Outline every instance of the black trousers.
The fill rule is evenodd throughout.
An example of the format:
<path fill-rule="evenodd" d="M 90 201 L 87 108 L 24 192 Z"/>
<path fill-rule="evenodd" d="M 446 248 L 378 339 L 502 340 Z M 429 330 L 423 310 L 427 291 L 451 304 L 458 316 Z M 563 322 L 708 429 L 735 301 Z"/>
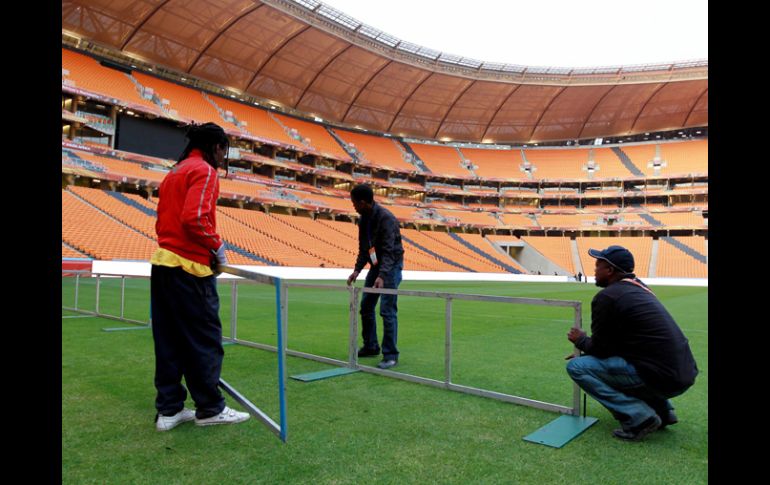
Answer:
<path fill-rule="evenodd" d="M 173 268 L 153 265 L 151 272 L 151 313 L 156 363 L 154 384 L 157 390 L 156 407 L 158 413 L 172 416 L 183 409 L 187 391 L 181 382 L 183 376 L 195 405 L 197 418 L 203 418 L 219 414 L 225 406 L 225 401 L 218 387 L 224 353 L 222 345 L 222 330 L 219 315 L 219 301 L 215 276 L 197 277 L 178 267 Z"/>

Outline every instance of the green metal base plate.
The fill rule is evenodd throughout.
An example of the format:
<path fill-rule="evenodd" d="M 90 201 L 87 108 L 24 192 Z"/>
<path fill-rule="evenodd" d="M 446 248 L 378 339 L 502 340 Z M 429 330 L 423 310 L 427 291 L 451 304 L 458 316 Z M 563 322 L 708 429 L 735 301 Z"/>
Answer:
<path fill-rule="evenodd" d="M 290 376 L 293 379 L 305 382 L 309 382 L 327 378 L 358 372 L 360 370 L 341 367 L 334 368 L 305 374 Z"/>
<path fill-rule="evenodd" d="M 579 435 L 598 421 L 598 418 L 563 415 L 523 438 L 524 440 L 557 448 L 560 448 Z"/>

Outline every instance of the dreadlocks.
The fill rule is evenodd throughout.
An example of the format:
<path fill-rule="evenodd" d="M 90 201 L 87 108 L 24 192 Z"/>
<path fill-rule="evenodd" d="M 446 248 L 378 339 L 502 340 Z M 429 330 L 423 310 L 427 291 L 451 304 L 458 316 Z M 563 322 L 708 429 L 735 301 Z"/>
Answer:
<path fill-rule="evenodd" d="M 214 155 L 214 148 L 218 146 L 223 146 L 227 152 L 229 146 L 229 142 L 223 128 L 214 123 L 210 122 L 201 125 L 195 124 L 190 125 L 185 135 L 189 142 L 179 158 L 178 163 L 187 158 L 192 150 L 198 148 L 203 154 L 204 160 L 216 169 L 218 165 Z"/>

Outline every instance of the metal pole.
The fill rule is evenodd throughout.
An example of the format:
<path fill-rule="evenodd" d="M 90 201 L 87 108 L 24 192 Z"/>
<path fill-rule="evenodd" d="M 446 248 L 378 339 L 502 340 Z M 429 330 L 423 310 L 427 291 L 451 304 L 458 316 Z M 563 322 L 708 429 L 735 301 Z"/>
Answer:
<path fill-rule="evenodd" d="M 98 316 L 100 312 L 100 310 L 99 312 L 100 294 L 100 284 L 101 276 L 97 274 L 96 289 L 96 297 L 95 312 Z"/>
<path fill-rule="evenodd" d="M 250 414 L 254 416 L 266 425 L 270 431 L 280 437 L 281 435 L 281 431 L 279 427 L 271 418 L 252 403 L 224 380 L 220 378 L 219 386 L 238 402 L 245 407 Z"/>
<path fill-rule="evenodd" d="M 77 311 L 78 307 L 78 299 L 79 287 L 80 275 L 76 273 L 75 278 L 75 308 Z"/>
<path fill-rule="evenodd" d="M 287 439 L 287 431 L 286 398 L 285 399 L 286 387 L 286 375 L 285 360 L 287 343 L 288 297 L 288 292 L 281 279 L 276 278 L 277 320 L 278 371 L 280 420 L 280 438 L 285 443 Z"/>
<path fill-rule="evenodd" d="M 120 315 L 120 319 L 124 318 L 125 295 L 125 276 L 121 276 L 121 294 Z"/>
<path fill-rule="evenodd" d="M 349 354 L 348 359 L 350 368 L 357 368 L 358 364 L 357 349 L 357 308 L 359 296 L 359 288 L 352 286 L 350 288 L 349 313 Z"/>
<path fill-rule="evenodd" d="M 234 279 L 231 283 L 231 301 L 230 324 L 230 335 L 231 339 L 236 340 L 237 330 L 237 287 L 236 282 Z"/>
<path fill-rule="evenodd" d="M 446 299 L 445 316 L 445 382 L 448 388 L 451 383 L 451 354 L 452 348 L 451 344 L 452 338 L 452 297 Z"/>
<path fill-rule="evenodd" d="M 581 404 L 580 400 L 581 390 L 577 383 L 573 383 L 573 410 L 572 414 L 575 416 L 580 416 Z M 582 329 L 582 302 L 575 302 L 574 310 L 575 314 L 574 319 L 574 328 Z M 574 349 L 574 358 L 580 357 L 580 351 L 576 346 Z"/>

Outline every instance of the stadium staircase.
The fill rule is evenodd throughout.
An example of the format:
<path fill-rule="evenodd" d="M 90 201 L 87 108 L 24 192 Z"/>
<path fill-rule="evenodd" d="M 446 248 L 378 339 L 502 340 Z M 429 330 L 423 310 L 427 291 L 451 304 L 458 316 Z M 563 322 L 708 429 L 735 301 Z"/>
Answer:
<path fill-rule="evenodd" d="M 404 142 L 400 140 L 392 140 L 393 142 L 402 153 L 402 158 L 408 163 L 415 166 L 420 171 L 426 173 L 432 173 L 432 172 L 419 157 L 409 145 Z"/>
<path fill-rule="evenodd" d="M 106 168 L 100 165 L 97 165 L 90 161 L 82 158 L 74 151 L 62 148 L 62 153 L 67 157 L 69 161 L 76 165 L 86 169 L 93 172 L 100 173 L 105 173 L 107 172 Z"/>
<path fill-rule="evenodd" d="M 611 147 L 611 149 L 615 154 L 621 162 L 633 175 L 641 177 L 645 177 L 645 174 L 634 164 L 630 158 L 621 148 L 617 147 Z"/>
<path fill-rule="evenodd" d="M 92 259 L 96 259 L 94 255 L 92 255 L 84 250 L 79 249 L 72 246 L 64 241 L 62 241 L 62 245 L 69 249 L 78 253 L 82 255 L 83 257 Z"/>
<path fill-rule="evenodd" d="M 576 273 L 579 272 L 586 276 L 586 272 L 582 265 L 582 262 L 580 257 L 576 239 L 570 239 L 570 245 L 573 264 L 575 269 Z"/>
<path fill-rule="evenodd" d="M 656 277 L 658 261 L 659 257 L 659 239 L 653 239 L 651 247 L 651 252 L 650 263 L 648 273 L 648 277 Z"/>
<path fill-rule="evenodd" d="M 672 237 L 661 237 L 660 239 L 673 246 L 692 257 L 698 261 L 702 263 L 707 264 L 707 260 L 706 256 L 697 251 L 690 247 L 684 244 Z"/>
<path fill-rule="evenodd" d="M 521 168 L 519 169 L 523 172 L 524 172 L 529 180 L 533 180 L 534 178 L 533 172 L 535 167 L 528 160 L 526 156 L 526 154 L 523 148 L 520 151 L 523 161 L 531 167 L 530 170 L 524 170 Z"/>
<path fill-rule="evenodd" d="M 419 244 L 408 238 L 402 234 L 402 239 L 407 242 L 413 245 L 422 251 L 436 258 L 445 263 L 459 268 L 464 271 L 471 272 L 476 272 L 476 271 L 464 266 L 449 259 L 439 254 L 434 252 L 427 248 Z"/>
<path fill-rule="evenodd" d="M 302 145 L 308 148 L 315 149 L 313 146 L 306 141 L 306 138 L 301 135 L 298 130 L 296 136 L 292 135 L 291 128 L 284 124 L 278 117 L 274 116 L 272 112 L 266 111 L 267 115 L 279 125 L 283 130 L 289 139 L 297 141 Z"/>
<path fill-rule="evenodd" d="M 332 137 L 354 161 L 360 163 L 361 161 L 358 156 L 358 152 L 350 147 L 347 143 L 342 140 L 339 136 L 332 128 L 328 126 L 324 126 L 326 130 Z"/>
<path fill-rule="evenodd" d="M 149 97 L 145 94 L 146 89 L 133 75 L 125 73 L 129 79 L 135 86 L 141 98 L 148 100 L 151 102 L 164 112 L 164 113 L 169 114 L 169 110 L 167 106 L 164 106 L 161 100 L 154 91 L 151 97 Z"/>
<path fill-rule="evenodd" d="M 449 231 L 449 236 L 456 241 L 484 258 L 489 261 L 504 268 L 508 272 L 516 274 L 523 274 L 519 270 L 493 257 L 482 251 L 474 245 L 466 241 L 457 235 Z"/>
<path fill-rule="evenodd" d="M 223 109 L 209 96 L 205 92 L 201 92 L 205 100 L 211 104 L 217 111 L 222 119 L 235 125 L 240 129 L 248 132 L 243 125 L 243 123 L 236 118 L 232 113 L 228 116 L 224 109 Z"/>
<path fill-rule="evenodd" d="M 154 210 L 142 205 L 120 193 L 112 191 L 106 191 L 107 194 L 120 201 L 144 213 L 149 216 L 153 217 L 157 217 L 157 212 Z"/>
<path fill-rule="evenodd" d="M 247 250 L 228 242 L 223 239 L 222 240 L 226 250 L 229 250 L 241 255 L 269 266 L 279 266 L 274 262 L 270 261 L 248 251 Z"/>
<path fill-rule="evenodd" d="M 638 215 L 644 220 L 654 226 L 663 226 L 664 224 L 650 215 L 645 213 L 639 213 Z"/>
<path fill-rule="evenodd" d="M 473 176 L 477 178 L 481 178 L 473 169 L 474 166 L 472 162 L 467 159 L 458 147 L 454 147 L 463 163 L 462 162 L 461 166 L 469 171 Z"/>

